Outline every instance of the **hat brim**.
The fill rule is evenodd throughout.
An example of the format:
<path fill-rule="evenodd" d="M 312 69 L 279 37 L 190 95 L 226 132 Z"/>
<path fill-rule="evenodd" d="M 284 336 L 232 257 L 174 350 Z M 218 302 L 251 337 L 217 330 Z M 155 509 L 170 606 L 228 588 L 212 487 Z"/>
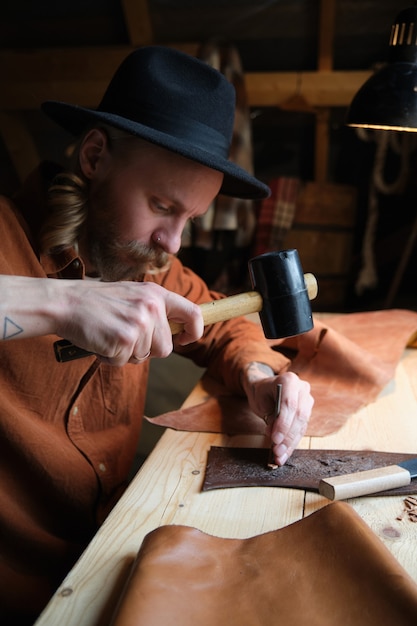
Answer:
<path fill-rule="evenodd" d="M 199 163 L 223 173 L 224 177 L 220 193 L 229 196 L 245 199 L 262 199 L 270 196 L 270 188 L 262 182 L 231 161 L 212 154 L 186 141 L 139 123 L 111 113 L 91 109 L 56 101 L 47 101 L 42 104 L 43 112 L 75 137 L 80 134 L 88 127 L 98 123 L 102 123 L 110 125 L 146 140 Z"/>

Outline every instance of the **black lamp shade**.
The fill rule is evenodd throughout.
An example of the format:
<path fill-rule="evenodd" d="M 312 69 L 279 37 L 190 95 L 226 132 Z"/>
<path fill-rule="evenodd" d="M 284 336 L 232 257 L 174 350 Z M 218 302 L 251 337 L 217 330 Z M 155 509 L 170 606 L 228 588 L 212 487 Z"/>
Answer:
<path fill-rule="evenodd" d="M 346 121 L 347 125 L 379 129 L 417 131 L 417 7 L 411 7 L 401 12 L 397 17 L 392 27 L 390 43 L 390 62 L 368 79 L 355 96 L 348 110 Z"/>
<path fill-rule="evenodd" d="M 348 110 L 346 123 L 351 126 L 358 126 L 379 129 L 404 130 L 417 132 L 417 65 L 409 63 L 398 63 L 388 65 L 369 78 L 355 96 Z"/>

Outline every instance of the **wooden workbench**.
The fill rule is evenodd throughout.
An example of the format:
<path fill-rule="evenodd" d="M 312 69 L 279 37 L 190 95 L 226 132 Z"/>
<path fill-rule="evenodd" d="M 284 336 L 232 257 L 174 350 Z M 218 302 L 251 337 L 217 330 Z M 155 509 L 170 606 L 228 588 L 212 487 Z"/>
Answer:
<path fill-rule="evenodd" d="M 212 434 L 176 432 L 168 428 L 120 501 L 56 593 L 38 620 L 35 626 L 99 626 L 108 624 L 132 562 L 146 534 L 161 525 L 178 524 L 192 526 L 211 534 L 226 537 L 246 537 L 283 527 L 308 515 L 329 503 L 326 499 L 318 495 L 300 490 L 271 487 L 239 488 L 201 492 L 208 450 L 212 446 L 257 446 L 265 444 L 261 437 L 230 437 Z M 370 449 L 395 452 L 417 452 L 417 350 L 407 349 L 396 370 L 396 377 L 381 393 L 377 401 L 353 415 L 338 433 L 321 438 L 304 437 L 300 447 L 315 449 Z M 405 510 L 404 496 L 372 497 L 349 500 L 351 505 L 387 546 L 417 583 L 417 518 Z M 186 402 L 191 405 L 198 397 L 198 387 Z"/>

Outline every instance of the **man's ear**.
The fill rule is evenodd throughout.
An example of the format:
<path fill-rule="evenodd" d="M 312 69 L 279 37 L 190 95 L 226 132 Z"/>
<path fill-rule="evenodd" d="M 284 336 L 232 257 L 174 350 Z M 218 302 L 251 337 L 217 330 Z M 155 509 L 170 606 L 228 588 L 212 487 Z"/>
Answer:
<path fill-rule="evenodd" d="M 103 130 L 96 128 L 91 130 L 87 133 L 82 141 L 79 153 L 79 163 L 82 172 L 87 179 L 91 179 L 94 175 L 99 161 L 107 152 L 107 135 Z"/>

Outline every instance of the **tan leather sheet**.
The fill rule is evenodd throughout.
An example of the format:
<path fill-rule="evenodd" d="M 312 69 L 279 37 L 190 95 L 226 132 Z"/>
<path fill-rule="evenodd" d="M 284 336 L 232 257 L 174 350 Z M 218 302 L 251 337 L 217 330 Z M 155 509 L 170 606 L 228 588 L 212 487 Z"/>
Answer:
<path fill-rule="evenodd" d="M 322 479 L 396 464 L 407 459 L 415 458 L 417 454 L 393 453 L 375 451 L 319 450 L 296 450 L 284 466 L 273 469 L 267 467 L 269 456 L 269 449 L 218 447 L 212 446 L 209 451 L 202 491 L 207 491 L 220 488 L 268 486 L 305 489 L 314 492 L 318 492 L 319 482 Z M 408 485 L 378 493 L 380 495 L 408 495 L 417 493 L 417 477 Z"/>
<path fill-rule="evenodd" d="M 325 321 L 315 320 L 315 328 L 302 336 L 280 341 L 268 340 L 272 349 L 288 351 L 292 356 L 290 369 L 310 382 L 315 403 L 307 432 L 307 436 L 324 436 L 337 431 L 353 413 L 376 399 L 380 392 L 394 376 L 396 367 L 409 340 L 417 332 L 417 312 L 397 309 L 356 313 L 329 317 Z M 180 430 L 229 433 L 264 433 L 265 425 L 249 408 L 245 400 L 231 395 L 222 387 L 209 379 L 204 382 L 207 392 L 206 400 L 198 405 L 164 414 L 155 418 L 148 418 L 151 423 Z"/>
<path fill-rule="evenodd" d="M 338 501 L 285 528 L 246 539 L 226 539 L 211 536 L 193 528 L 181 526 L 163 526 L 147 535 L 139 552 L 131 575 L 111 626 L 278 626 L 410 626 L 417 623 L 417 586 L 384 545 L 348 504 Z"/>

